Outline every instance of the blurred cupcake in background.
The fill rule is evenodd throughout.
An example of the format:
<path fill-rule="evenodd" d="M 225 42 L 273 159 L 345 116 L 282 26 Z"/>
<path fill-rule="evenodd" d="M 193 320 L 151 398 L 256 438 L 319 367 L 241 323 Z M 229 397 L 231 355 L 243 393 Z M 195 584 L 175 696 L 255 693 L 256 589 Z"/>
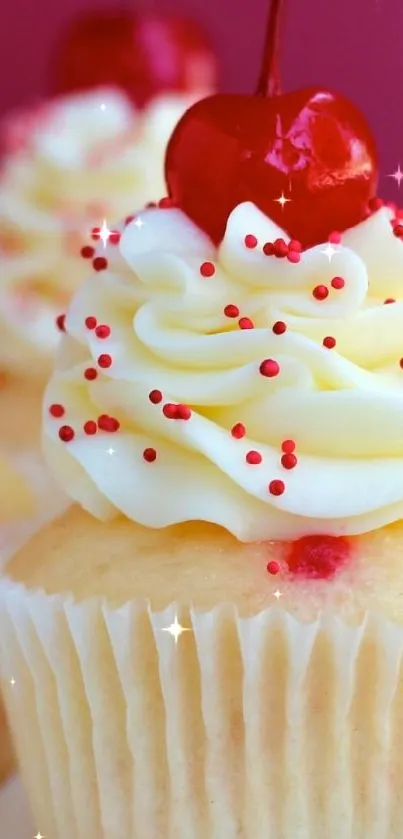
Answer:
<path fill-rule="evenodd" d="M 62 315 L 74 289 L 92 269 L 94 243 L 105 235 L 113 240 L 113 221 L 130 214 L 148 202 L 158 201 L 165 193 L 163 167 L 166 144 L 177 121 L 192 102 L 213 90 L 217 79 L 217 62 L 204 34 L 192 21 L 109 11 L 80 16 L 61 36 L 51 67 L 52 97 L 39 106 L 8 116 L 1 129 L 3 153 L 0 175 L 0 251 L 1 269 L 0 292 L 0 440 L 20 448 L 37 442 L 40 423 L 41 384 L 48 372 L 63 323 Z"/>

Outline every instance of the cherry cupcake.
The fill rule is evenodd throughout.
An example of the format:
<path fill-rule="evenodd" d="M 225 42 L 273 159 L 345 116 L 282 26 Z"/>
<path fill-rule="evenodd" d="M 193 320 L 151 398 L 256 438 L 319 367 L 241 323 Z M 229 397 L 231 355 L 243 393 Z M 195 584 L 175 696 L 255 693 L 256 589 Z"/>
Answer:
<path fill-rule="evenodd" d="M 402 834 L 403 812 L 401 800 L 403 725 L 401 558 L 403 523 L 402 351 L 401 347 L 403 254 L 399 211 L 371 198 L 377 177 L 373 138 L 354 108 L 333 94 L 304 93 L 304 159 L 312 177 L 293 156 L 288 171 L 304 212 L 286 214 L 294 199 L 273 179 L 271 214 L 262 207 L 261 178 L 256 178 L 258 145 L 250 149 L 241 116 L 232 131 L 232 161 L 237 148 L 252 165 L 238 189 L 215 203 L 216 181 L 199 191 L 200 205 L 188 207 L 182 166 L 189 165 L 188 178 L 195 184 L 195 126 L 199 125 L 201 152 L 215 104 L 196 105 L 177 128 L 166 157 L 170 197 L 117 227 L 117 243 L 96 246 L 105 263 L 77 292 L 67 312 L 54 374 L 47 388 L 43 407 L 45 455 L 54 475 L 75 503 L 10 559 L 0 586 L 0 644 L 6 701 L 15 731 L 17 751 L 40 831 L 68 839 L 72 824 L 87 839 L 158 836 L 293 839 L 394 839 Z M 330 145 L 319 138 L 340 137 L 339 169 L 324 170 Z M 285 165 L 279 145 L 276 156 L 262 155 L 280 177 Z M 173 156 L 186 130 L 190 142 L 180 159 Z M 347 228 L 341 216 L 341 183 L 345 183 Z M 13 672 L 18 694 L 7 686 Z M 290 145 L 302 144 L 299 130 Z M 227 218 L 221 235 L 225 198 Z"/>

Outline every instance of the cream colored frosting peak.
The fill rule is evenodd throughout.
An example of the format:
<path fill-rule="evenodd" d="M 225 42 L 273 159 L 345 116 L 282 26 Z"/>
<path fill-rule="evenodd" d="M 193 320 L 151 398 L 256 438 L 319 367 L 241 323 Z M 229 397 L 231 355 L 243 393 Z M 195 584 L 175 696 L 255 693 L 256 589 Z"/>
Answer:
<path fill-rule="evenodd" d="M 123 229 L 120 244 L 107 246 L 108 268 L 93 277 L 78 292 L 70 308 L 55 375 L 49 385 L 44 405 L 45 445 L 51 469 L 71 496 L 98 517 L 108 517 L 119 512 L 144 525 L 158 528 L 186 520 L 204 520 L 222 525 L 242 540 L 283 539 L 320 531 L 335 535 L 362 533 L 403 517 L 403 370 L 399 363 L 403 350 L 403 245 L 392 233 L 389 210 L 384 209 L 343 236 L 330 258 L 326 244 L 310 249 L 295 263 L 263 253 L 263 245 L 286 235 L 250 203 L 238 206 L 229 218 L 225 238 L 219 250 L 177 209 L 148 210 Z M 119 431 L 86 434 L 82 427 L 104 414 L 118 419 Z M 297 465 L 287 469 L 282 461 L 282 442 L 294 440 Z M 85 325 L 88 315 L 111 329 L 107 339 Z M 67 443 L 58 438 L 61 424 L 73 428 L 74 438 Z M 63 405 L 65 415 L 58 420 L 48 414 L 51 402 Z M 257 248 L 244 245 L 247 234 L 257 236 Z M 246 429 L 243 438 L 230 431 L 239 423 Z M 97 369 L 97 377 L 89 382 L 83 371 Z M 336 339 L 333 349 L 323 343 L 326 338 Z M 391 296 L 398 300 L 390 306 L 383 303 Z M 281 335 L 274 324 L 287 324 Z M 317 287 L 324 287 L 328 294 L 318 296 Z M 110 366 L 102 366 L 106 356 L 110 356 Z"/>

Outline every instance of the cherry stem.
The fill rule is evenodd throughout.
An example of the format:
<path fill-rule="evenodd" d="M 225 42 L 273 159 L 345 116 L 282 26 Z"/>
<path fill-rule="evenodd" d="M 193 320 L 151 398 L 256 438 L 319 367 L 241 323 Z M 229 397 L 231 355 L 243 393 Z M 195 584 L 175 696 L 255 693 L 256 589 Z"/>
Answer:
<path fill-rule="evenodd" d="M 267 97 L 279 95 L 281 91 L 278 61 L 279 45 L 279 40 L 281 24 L 283 0 L 271 0 L 269 15 L 264 46 L 263 59 L 261 71 L 258 84 L 256 91 L 256 95 Z"/>

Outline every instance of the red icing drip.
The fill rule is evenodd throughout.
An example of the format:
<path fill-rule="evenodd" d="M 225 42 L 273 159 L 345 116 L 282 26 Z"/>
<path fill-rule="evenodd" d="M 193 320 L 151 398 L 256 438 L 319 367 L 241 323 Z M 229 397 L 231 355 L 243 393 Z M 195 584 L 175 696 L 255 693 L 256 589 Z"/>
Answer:
<path fill-rule="evenodd" d="M 345 565 L 351 555 L 351 543 L 344 537 L 336 537 L 325 535 L 311 535 L 292 542 L 287 559 L 289 571 L 295 576 L 313 579 L 331 579 L 341 567 Z"/>

